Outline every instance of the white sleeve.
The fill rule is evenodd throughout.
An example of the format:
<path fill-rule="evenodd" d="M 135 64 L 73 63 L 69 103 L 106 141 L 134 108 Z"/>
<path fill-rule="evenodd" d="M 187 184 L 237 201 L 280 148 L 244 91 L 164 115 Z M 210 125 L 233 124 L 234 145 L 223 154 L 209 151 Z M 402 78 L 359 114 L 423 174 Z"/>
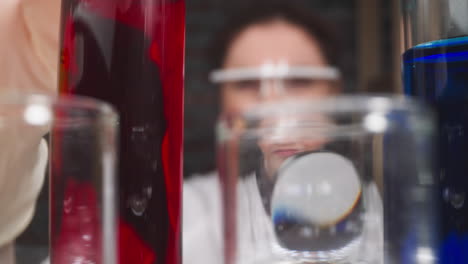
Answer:
<path fill-rule="evenodd" d="M 217 264 L 222 263 L 222 245 L 221 218 L 221 199 L 220 188 L 218 178 L 215 173 L 210 173 L 212 174 L 195 177 L 191 180 L 185 181 L 183 189 L 183 264 Z"/>
<path fill-rule="evenodd" d="M 55 94 L 57 89 L 57 76 L 58 57 L 60 0 L 0 0 L 0 96 L 17 92 Z M 40 141 L 45 131 L 24 128 L 20 129 L 0 129 L 0 207 L 2 211 L 0 215 L 0 248 L 14 240 L 28 225 L 34 212 L 35 201 L 43 183 L 47 157 L 47 147 L 45 141 Z"/>
<path fill-rule="evenodd" d="M 0 152 L 0 207 L 3 211 L 0 215 L 0 248 L 5 245 L 12 242 L 27 226 L 30 222 L 34 213 L 36 199 L 42 187 L 46 168 L 48 151 L 46 142 L 41 138 L 26 137 L 20 138 L 19 136 L 11 138 L 0 138 L 0 144 L 2 148 Z"/>

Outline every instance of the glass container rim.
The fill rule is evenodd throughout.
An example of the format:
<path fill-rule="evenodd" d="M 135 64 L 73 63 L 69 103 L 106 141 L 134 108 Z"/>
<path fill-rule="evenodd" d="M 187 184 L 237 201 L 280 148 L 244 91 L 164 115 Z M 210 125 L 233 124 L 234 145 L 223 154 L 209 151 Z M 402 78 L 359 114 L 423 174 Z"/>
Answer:
<path fill-rule="evenodd" d="M 245 124 L 267 117 L 284 114 L 293 114 L 306 113 L 310 114 L 319 113 L 327 115 L 355 115 L 362 116 L 373 114 L 386 118 L 385 115 L 395 112 L 403 111 L 413 116 L 419 117 L 416 121 L 422 124 L 424 129 L 432 132 L 433 127 L 425 122 L 432 119 L 434 115 L 432 111 L 425 103 L 413 98 L 402 95 L 388 94 L 343 94 L 333 96 L 310 99 L 304 99 L 288 100 L 270 103 L 261 103 L 254 107 L 246 111 L 240 113 L 228 115 L 222 115 L 219 119 L 217 125 L 217 137 L 218 141 L 223 141 L 247 133 L 251 136 L 259 132 L 260 130 L 247 127 Z M 336 125 L 332 127 L 322 127 L 321 133 L 326 132 L 326 130 L 332 128 L 335 134 L 329 136 L 336 137 L 343 135 L 343 131 L 353 131 L 347 135 L 355 133 L 361 134 L 366 129 L 359 126 L 361 122 L 356 122 L 348 126 Z M 388 129 L 386 128 L 380 132 L 384 132 Z M 379 132 L 370 130 L 369 132 Z"/>
<path fill-rule="evenodd" d="M 30 93 L 17 93 L 15 92 L 0 96 L 0 107 L 18 107 L 26 111 L 28 107 L 33 106 L 52 111 L 63 110 L 81 110 L 90 111 L 90 113 L 95 113 L 100 120 L 95 122 L 106 123 L 113 125 L 117 124 L 119 119 L 118 111 L 110 104 L 101 100 L 85 96 L 75 95 L 59 95 Z M 51 115 L 53 116 L 41 123 L 28 122 L 25 120 L 22 121 L 29 126 L 41 126 L 55 124 L 58 126 L 67 126 L 73 124 L 73 126 L 96 123 L 90 120 L 83 122 L 88 118 L 67 116 L 63 117 L 59 115 Z M 2 124 L 8 123 L 8 120 L 2 120 Z M 78 120 L 81 122 L 73 122 Z M 0 113 L 0 120 L 2 116 Z"/>

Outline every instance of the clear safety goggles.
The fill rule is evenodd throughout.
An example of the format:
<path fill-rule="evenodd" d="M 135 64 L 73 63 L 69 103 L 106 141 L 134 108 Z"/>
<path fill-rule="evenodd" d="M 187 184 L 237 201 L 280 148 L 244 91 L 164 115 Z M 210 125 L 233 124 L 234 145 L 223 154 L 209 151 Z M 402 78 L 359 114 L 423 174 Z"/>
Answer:
<path fill-rule="evenodd" d="M 281 63 L 277 64 L 265 64 L 258 67 L 237 68 L 218 70 L 213 71 L 210 75 L 211 82 L 218 84 L 228 84 L 241 89 L 256 89 L 263 93 L 273 90 L 280 92 L 293 92 L 297 90 L 313 88 L 320 84 L 338 81 L 341 77 L 341 73 L 336 67 L 298 66 L 293 66 L 286 64 Z"/>

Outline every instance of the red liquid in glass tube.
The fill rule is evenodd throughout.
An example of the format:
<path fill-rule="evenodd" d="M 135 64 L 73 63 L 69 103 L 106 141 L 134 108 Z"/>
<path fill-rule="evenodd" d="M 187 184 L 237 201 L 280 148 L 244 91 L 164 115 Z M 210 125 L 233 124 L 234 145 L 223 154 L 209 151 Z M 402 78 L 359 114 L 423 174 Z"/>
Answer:
<path fill-rule="evenodd" d="M 183 0 L 62 0 L 62 34 L 60 84 L 60 93 L 83 95 L 100 99 L 113 104 L 120 114 L 119 189 L 119 259 L 121 264 L 169 264 L 180 263 L 182 154 L 183 112 L 183 77 L 185 18 L 185 4 Z M 65 209 L 52 206 L 52 264 L 62 264 L 60 242 L 72 240 L 74 235 L 66 225 Z M 51 193 L 54 201 L 61 195 L 67 201 L 67 195 L 83 191 L 87 188 L 77 183 L 63 183 L 65 189 L 62 194 Z M 54 223 L 57 214 L 61 214 L 61 223 Z M 90 263 L 99 263 L 99 260 L 89 259 Z M 52 184 L 57 180 L 52 177 Z M 76 263 L 89 263 L 85 261 Z"/>

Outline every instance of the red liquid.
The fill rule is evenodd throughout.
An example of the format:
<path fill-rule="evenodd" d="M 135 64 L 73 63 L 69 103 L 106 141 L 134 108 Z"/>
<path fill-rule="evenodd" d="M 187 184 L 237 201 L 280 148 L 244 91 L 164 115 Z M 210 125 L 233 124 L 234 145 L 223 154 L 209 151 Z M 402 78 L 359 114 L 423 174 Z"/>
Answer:
<path fill-rule="evenodd" d="M 108 102 L 114 105 L 120 114 L 120 147 L 119 178 L 120 232 L 119 251 L 121 264 L 180 263 L 182 154 L 183 112 L 183 72 L 185 16 L 185 4 L 182 0 L 62 0 L 62 35 L 60 89 L 61 93 L 91 96 Z M 60 250 L 55 245 L 61 235 L 59 228 L 54 229 L 54 212 L 52 212 L 52 250 Z M 52 252 L 52 263 L 62 264 L 56 257 L 56 261 Z"/>

